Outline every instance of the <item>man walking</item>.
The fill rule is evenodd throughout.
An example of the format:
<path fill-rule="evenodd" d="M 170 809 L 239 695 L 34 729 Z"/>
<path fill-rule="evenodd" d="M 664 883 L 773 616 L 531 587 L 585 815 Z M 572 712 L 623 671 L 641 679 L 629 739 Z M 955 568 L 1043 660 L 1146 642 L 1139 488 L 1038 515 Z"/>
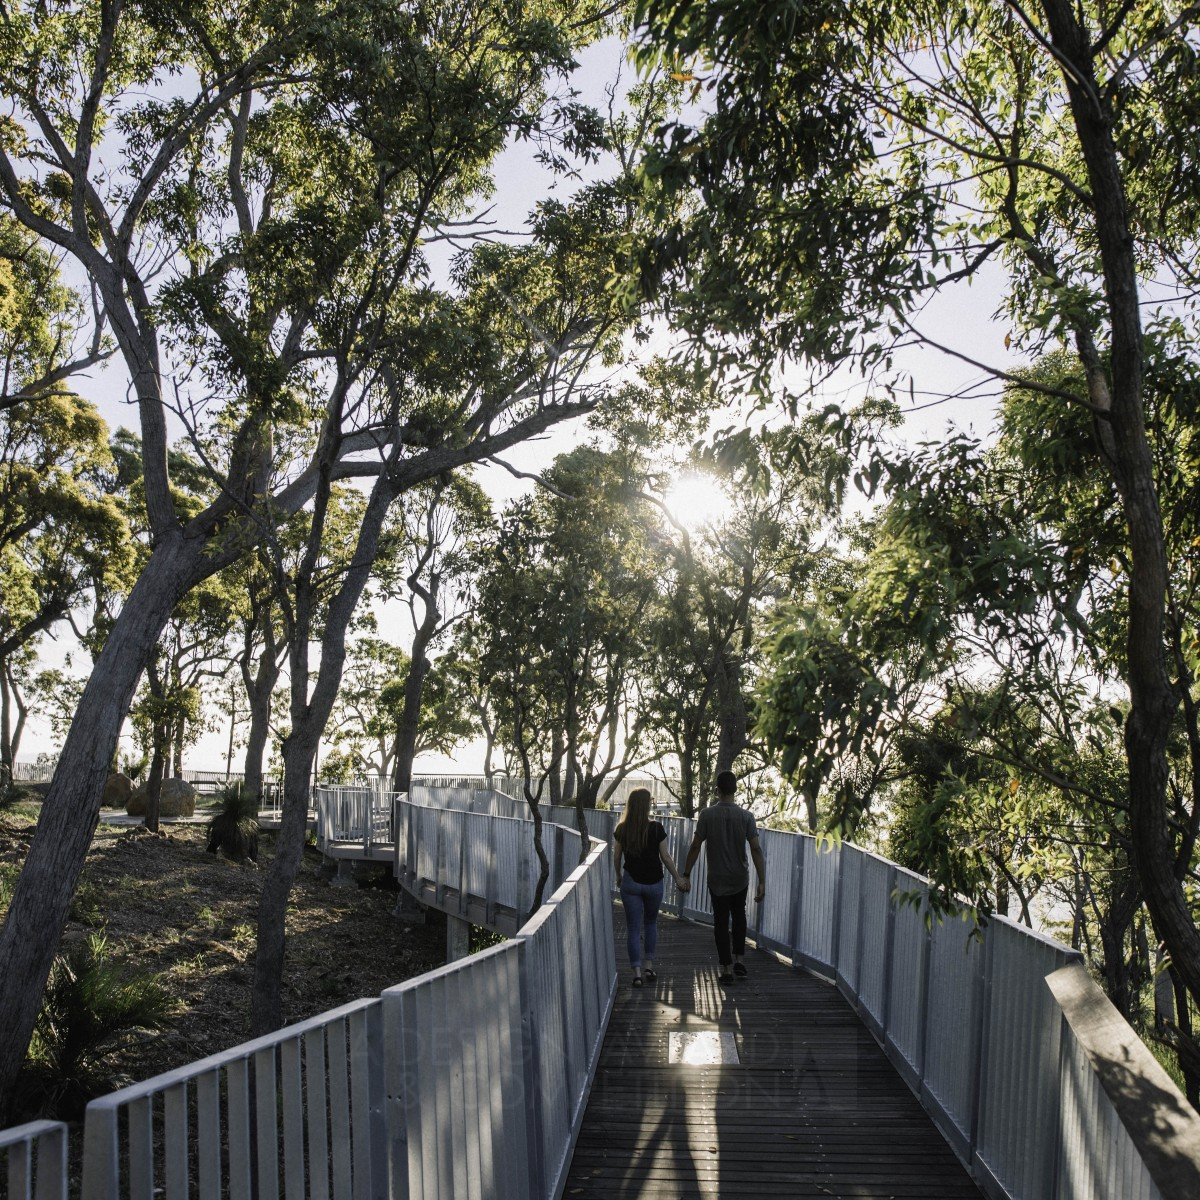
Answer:
<path fill-rule="evenodd" d="M 749 874 L 745 852 L 748 845 L 757 875 L 756 902 L 761 902 L 765 893 L 765 865 L 753 815 L 735 802 L 737 779 L 731 771 L 722 771 L 716 780 L 718 803 L 701 810 L 682 874 L 688 881 L 702 844 L 706 845 L 707 880 L 714 916 L 714 932 L 718 955 L 720 981 L 725 984 L 748 974 L 744 961 L 746 926 L 746 902 L 749 884 Z"/>

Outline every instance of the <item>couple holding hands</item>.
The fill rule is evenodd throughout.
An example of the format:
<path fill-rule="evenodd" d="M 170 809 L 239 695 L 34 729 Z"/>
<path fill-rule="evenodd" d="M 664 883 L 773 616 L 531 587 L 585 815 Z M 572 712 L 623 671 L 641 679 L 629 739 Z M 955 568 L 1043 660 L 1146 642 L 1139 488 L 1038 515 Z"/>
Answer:
<path fill-rule="evenodd" d="M 745 854 L 748 846 L 757 874 L 756 903 L 765 895 L 765 866 L 753 814 L 736 804 L 737 779 L 731 771 L 719 772 L 716 782 L 718 801 L 700 812 L 682 873 L 677 870 L 666 842 L 666 831 L 661 823 L 650 819 L 651 793 L 645 788 L 632 790 L 624 812 L 614 831 L 614 869 L 627 921 L 627 945 L 635 989 L 656 978 L 657 915 L 663 896 L 665 867 L 682 893 L 691 890 L 690 874 L 703 846 L 707 853 L 707 885 L 712 903 L 720 982 L 729 983 L 748 974 L 744 962 L 747 896 L 750 878 Z"/>

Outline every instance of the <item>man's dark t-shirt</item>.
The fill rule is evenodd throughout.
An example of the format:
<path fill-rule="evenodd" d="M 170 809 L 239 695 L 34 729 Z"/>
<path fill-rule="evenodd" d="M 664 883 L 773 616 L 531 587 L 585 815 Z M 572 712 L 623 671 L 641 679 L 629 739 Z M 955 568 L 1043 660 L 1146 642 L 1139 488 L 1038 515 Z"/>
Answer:
<path fill-rule="evenodd" d="M 758 836 L 755 819 L 749 811 L 733 803 L 718 802 L 702 810 L 697 820 L 695 836 L 706 843 L 707 881 L 710 893 L 715 896 L 733 895 L 749 887 L 749 874 L 746 851 L 749 840 Z"/>

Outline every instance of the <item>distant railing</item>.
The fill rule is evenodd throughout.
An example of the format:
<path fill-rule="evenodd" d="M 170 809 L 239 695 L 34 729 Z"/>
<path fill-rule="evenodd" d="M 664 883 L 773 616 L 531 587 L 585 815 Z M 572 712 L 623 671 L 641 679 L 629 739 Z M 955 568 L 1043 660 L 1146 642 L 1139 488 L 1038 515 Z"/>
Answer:
<path fill-rule="evenodd" d="M 51 782 L 56 766 L 56 762 L 35 762 L 15 761 L 12 766 L 12 777 L 15 782 L 38 783 Z"/>
<path fill-rule="evenodd" d="M 317 847 L 325 854 L 330 854 L 336 845 L 351 845 L 366 858 L 374 858 L 377 850 L 394 851 L 393 816 L 393 798 L 391 794 L 361 787 L 323 787 L 314 790 L 312 801 L 316 814 Z"/>
<path fill-rule="evenodd" d="M 58 1200 L 67 1193 L 67 1126 L 60 1121 L 36 1121 L 0 1132 L 0 1157 L 8 1200 Z"/>
<path fill-rule="evenodd" d="M 568 830 L 549 835 L 557 850 L 549 900 L 508 942 L 365 999 L 90 1103 L 84 1137 L 84 1200 L 181 1200 L 190 1195 L 262 1200 L 308 1196 L 350 1200 L 489 1196 L 549 1200 L 558 1195 L 611 1008 L 616 982 L 610 912 L 611 868 L 607 847 L 597 844 L 581 865 L 579 837 Z M 464 861 L 479 865 L 518 909 L 527 895 L 519 886 L 505 891 L 501 874 L 529 877 L 534 859 L 530 822 L 483 814 L 440 812 L 391 797 L 406 880 L 415 892 L 452 900 L 469 896 Z M 371 823 L 375 810 L 322 790 L 315 796 L 318 812 L 359 813 Z M 449 819 L 469 852 L 457 858 L 438 833 Z M 408 837 L 433 841 L 436 854 Z"/>

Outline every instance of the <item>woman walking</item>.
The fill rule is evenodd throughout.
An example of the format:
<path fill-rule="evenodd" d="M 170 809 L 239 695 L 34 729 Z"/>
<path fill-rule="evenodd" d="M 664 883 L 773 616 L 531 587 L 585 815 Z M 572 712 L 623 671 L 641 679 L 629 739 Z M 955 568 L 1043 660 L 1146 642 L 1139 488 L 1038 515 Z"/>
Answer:
<path fill-rule="evenodd" d="M 654 963 L 657 941 L 657 914 L 663 898 L 665 866 L 681 891 L 688 891 L 691 883 L 679 874 L 666 843 L 666 831 L 661 823 L 650 819 L 651 794 L 648 789 L 638 788 L 631 792 L 624 812 L 614 831 L 614 870 L 627 922 L 627 947 L 633 974 L 632 987 L 643 987 L 643 978 L 652 981 L 656 978 Z"/>

